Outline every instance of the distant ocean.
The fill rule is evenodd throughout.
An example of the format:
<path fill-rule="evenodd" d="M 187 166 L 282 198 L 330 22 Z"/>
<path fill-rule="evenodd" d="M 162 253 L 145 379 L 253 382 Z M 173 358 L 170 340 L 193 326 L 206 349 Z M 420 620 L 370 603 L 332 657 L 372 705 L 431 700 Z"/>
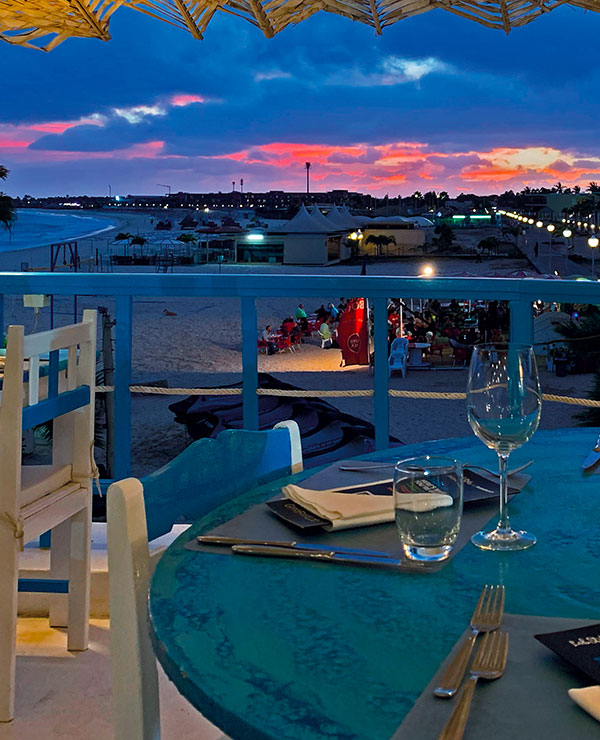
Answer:
<path fill-rule="evenodd" d="M 111 219 L 98 216 L 91 216 L 86 214 L 61 211 L 17 209 L 17 218 L 13 225 L 12 235 L 0 225 L 0 252 L 38 247 L 72 239 L 87 237 L 111 229 L 115 225 Z"/>

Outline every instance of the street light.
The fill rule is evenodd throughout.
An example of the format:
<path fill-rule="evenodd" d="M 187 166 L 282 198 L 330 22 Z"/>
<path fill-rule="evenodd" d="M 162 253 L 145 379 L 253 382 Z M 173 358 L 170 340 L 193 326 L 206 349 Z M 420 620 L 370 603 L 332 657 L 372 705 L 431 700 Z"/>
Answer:
<path fill-rule="evenodd" d="M 541 228 L 544 226 L 543 222 L 538 220 L 536 223 L 536 227 Z"/>
<path fill-rule="evenodd" d="M 529 225 L 533 225 L 534 223 L 534 219 L 530 218 L 529 220 L 528 218 L 528 223 Z"/>
<path fill-rule="evenodd" d="M 595 277 L 595 249 L 599 247 L 600 241 L 597 237 L 593 236 L 588 238 L 587 242 L 589 247 L 592 249 L 592 276 Z"/>
<path fill-rule="evenodd" d="M 568 262 L 568 258 L 569 244 L 567 243 L 565 251 L 565 258 L 564 262 L 565 270 L 565 274 L 567 274 Z M 572 230 L 568 228 L 565 228 L 562 233 L 563 237 L 568 240 L 572 237 Z"/>
<path fill-rule="evenodd" d="M 423 269 L 422 276 L 429 277 L 433 275 L 434 271 L 433 267 L 430 265 L 425 265 Z"/>
<path fill-rule="evenodd" d="M 548 256 L 548 261 L 549 273 L 551 273 L 552 261 L 552 236 L 555 229 L 554 224 L 548 224 L 546 228 L 549 233 L 550 237 L 550 242 Z"/>

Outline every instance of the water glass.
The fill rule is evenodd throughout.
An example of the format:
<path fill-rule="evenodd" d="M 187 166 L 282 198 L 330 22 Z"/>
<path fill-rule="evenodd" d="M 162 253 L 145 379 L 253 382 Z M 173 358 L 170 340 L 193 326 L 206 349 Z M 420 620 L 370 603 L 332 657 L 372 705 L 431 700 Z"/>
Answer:
<path fill-rule="evenodd" d="M 406 557 L 412 560 L 427 562 L 433 562 L 447 559 L 456 540 L 460 526 L 463 506 L 463 471 L 462 464 L 454 459 L 427 455 L 399 461 L 395 467 L 393 491 L 396 524 Z"/>

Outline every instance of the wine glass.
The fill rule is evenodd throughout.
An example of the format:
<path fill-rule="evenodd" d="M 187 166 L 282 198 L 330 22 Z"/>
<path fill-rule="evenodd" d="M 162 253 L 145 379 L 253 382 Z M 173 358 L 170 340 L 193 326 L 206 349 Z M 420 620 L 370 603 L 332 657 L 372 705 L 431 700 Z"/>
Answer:
<path fill-rule="evenodd" d="M 535 357 L 532 346 L 513 343 L 476 344 L 470 363 L 466 397 L 468 421 L 476 436 L 487 446 L 498 453 L 500 478 L 500 509 L 498 525 L 490 532 L 481 531 L 472 536 L 472 542 L 481 549 L 509 551 L 526 549 L 534 545 L 537 540 L 533 534 L 512 529 L 507 511 L 507 464 L 510 453 L 528 441 L 537 429 L 541 412 L 541 393 Z"/>

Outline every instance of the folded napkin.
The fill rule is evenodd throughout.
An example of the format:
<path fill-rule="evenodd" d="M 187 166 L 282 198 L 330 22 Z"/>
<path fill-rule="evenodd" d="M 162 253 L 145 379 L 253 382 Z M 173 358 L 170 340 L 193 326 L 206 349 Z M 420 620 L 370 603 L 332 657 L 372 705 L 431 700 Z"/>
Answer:
<path fill-rule="evenodd" d="M 390 496 L 341 493 L 333 490 L 315 490 L 305 489 L 295 485 L 288 485 L 281 490 L 285 496 L 314 514 L 330 521 L 330 525 L 325 525 L 325 529 L 332 530 L 364 526 L 394 521 L 394 498 Z M 452 505 L 453 501 L 452 497 L 442 493 L 413 493 L 404 495 L 402 509 L 414 512 L 424 512 Z"/>
<path fill-rule="evenodd" d="M 596 720 L 600 721 L 600 687 L 599 685 L 576 689 L 569 689 L 568 691 L 569 697 L 583 709 L 593 716 Z"/>

